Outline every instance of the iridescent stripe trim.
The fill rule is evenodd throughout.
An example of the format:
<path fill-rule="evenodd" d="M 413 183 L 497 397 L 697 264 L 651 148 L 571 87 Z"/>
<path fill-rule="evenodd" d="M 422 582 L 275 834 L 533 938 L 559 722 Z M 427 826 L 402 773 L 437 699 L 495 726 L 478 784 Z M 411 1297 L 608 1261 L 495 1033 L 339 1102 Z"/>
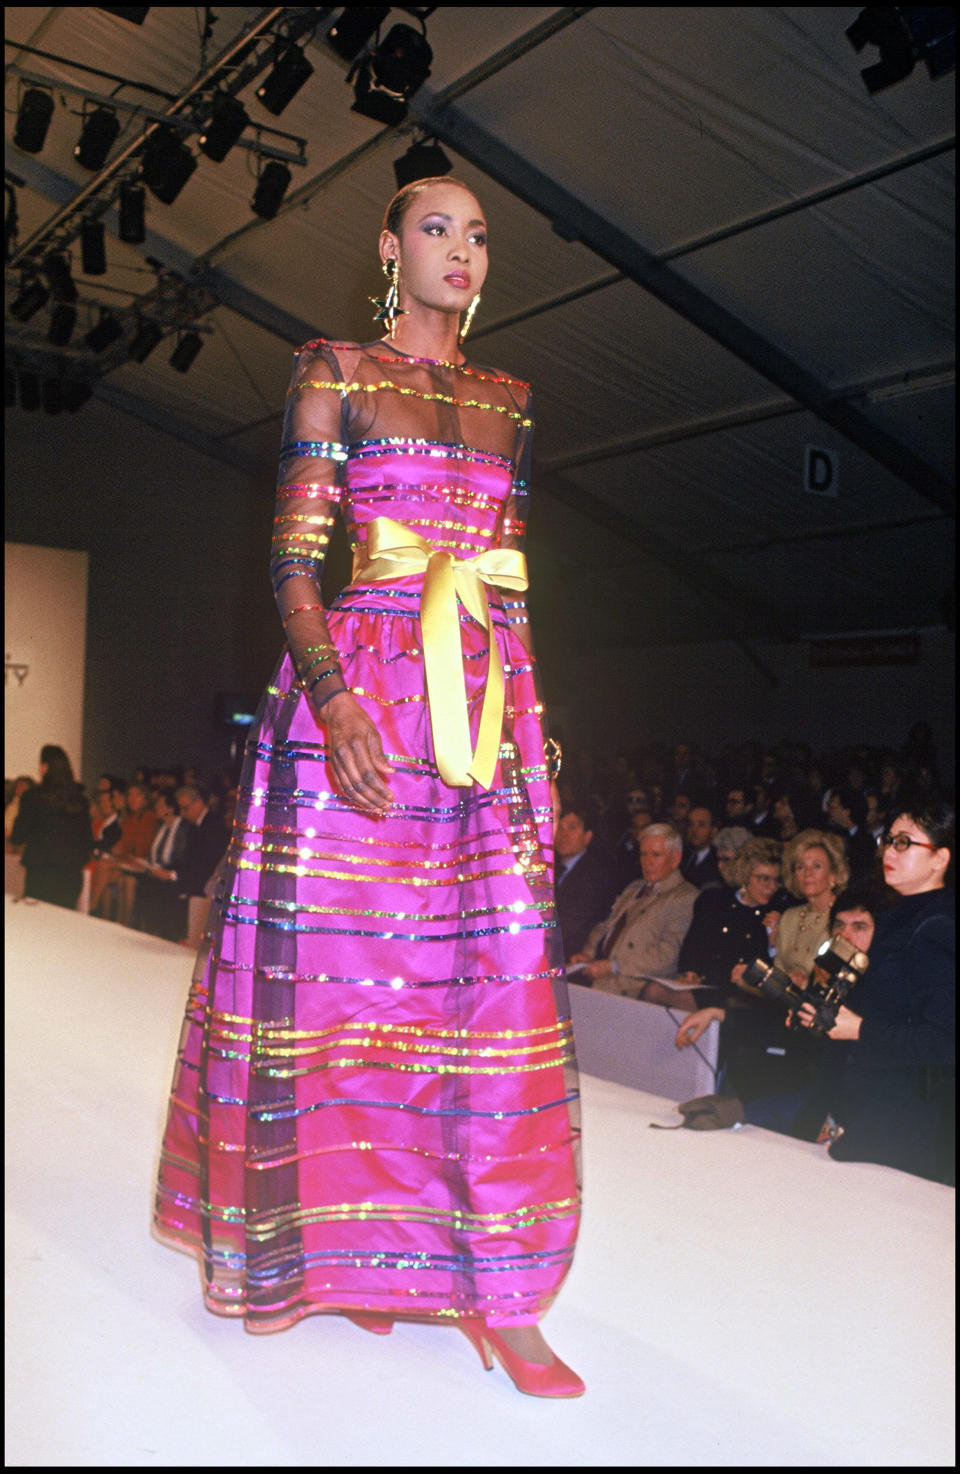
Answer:
<path fill-rule="evenodd" d="M 280 455 L 281 459 L 292 456 L 318 456 L 344 463 L 348 459 L 349 447 L 340 442 L 308 441 L 297 441 L 287 443 L 281 447 Z"/>
<path fill-rule="evenodd" d="M 513 922 L 506 926 L 463 930 L 435 935 L 421 932 L 405 933 L 398 931 L 368 931 L 357 928 L 341 928 L 299 924 L 291 921 L 282 921 L 260 916 L 245 916 L 227 909 L 223 914 L 224 920 L 240 925 L 258 925 L 271 930 L 280 930 L 298 934 L 307 934 L 361 937 L 372 940 L 401 940 L 414 942 L 433 943 L 465 940 L 483 936 L 518 934 L 523 931 L 550 930 L 557 924 L 552 921 L 524 923 Z M 254 899 L 245 903 L 254 906 L 265 904 Z M 296 903 L 289 903 L 294 909 Z"/>
<path fill-rule="evenodd" d="M 439 442 L 409 437 L 382 437 L 351 442 L 348 447 L 350 460 L 363 461 L 379 454 L 390 453 L 417 455 L 426 455 L 433 458 L 471 462 L 486 465 L 498 466 L 512 472 L 514 464 L 511 458 L 503 456 L 458 442 Z"/>
<path fill-rule="evenodd" d="M 466 362 L 459 363 L 397 352 L 390 356 L 388 346 L 380 343 L 366 347 L 352 342 L 320 338 L 306 343 L 296 350 L 296 354 L 312 349 L 327 348 L 335 352 L 339 350 L 355 352 L 359 349 L 368 359 L 378 363 L 397 366 L 420 363 L 454 369 L 466 376 L 480 380 L 513 385 L 529 392 L 531 386 L 525 381 L 521 381 L 501 372 L 484 372 Z M 371 347 L 387 348 L 387 354 L 372 352 Z"/>

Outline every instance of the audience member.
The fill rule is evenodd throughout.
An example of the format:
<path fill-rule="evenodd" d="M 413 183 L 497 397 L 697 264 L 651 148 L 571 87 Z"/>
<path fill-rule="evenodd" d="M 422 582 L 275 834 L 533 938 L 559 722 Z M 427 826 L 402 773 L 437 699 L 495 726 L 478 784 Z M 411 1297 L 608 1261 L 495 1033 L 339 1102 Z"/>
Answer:
<path fill-rule="evenodd" d="M 955 841 L 955 814 L 952 805 L 933 802 L 912 805 L 894 818 L 884 844 L 883 867 L 885 881 L 902 899 L 878 919 L 868 970 L 854 1007 L 841 1007 L 828 1041 L 850 1042 L 841 1085 L 832 1113 L 841 1127 L 828 1149 L 835 1160 L 879 1162 L 933 1180 L 952 1183 L 955 1179 L 955 900 L 950 887 Z M 805 1004 L 799 1012 L 799 1021 L 809 1027 L 813 1010 Z"/>
<path fill-rule="evenodd" d="M 742 966 L 758 958 L 773 958 L 781 914 L 770 906 L 779 884 L 781 866 L 780 847 L 776 840 L 750 839 L 741 847 L 733 866 L 738 888 L 712 887 L 699 893 L 695 902 L 692 922 L 679 952 L 678 971 L 692 983 L 708 984 L 709 990 L 698 990 L 696 1007 L 722 1006 L 736 991 L 735 972 L 742 977 Z"/>
<path fill-rule="evenodd" d="M 749 831 L 741 826 L 734 825 L 721 828 L 715 838 L 714 845 L 720 877 L 725 886 L 737 886 L 735 862 L 738 853 L 751 837 Z"/>
<path fill-rule="evenodd" d="M 154 801 L 154 812 L 158 826 L 143 873 L 138 878 L 133 922 L 138 928 L 171 941 L 178 941 L 186 932 L 186 914 L 175 878 L 185 858 L 190 825 L 177 811 L 169 794 L 161 791 Z"/>
<path fill-rule="evenodd" d="M 71 909 L 76 909 L 82 888 L 83 868 L 92 850 L 92 836 L 87 799 L 83 787 L 75 781 L 68 756 L 61 747 L 49 743 L 41 749 L 39 766 L 40 782 L 21 793 L 19 811 L 11 832 L 11 844 L 22 847 L 20 861 L 26 872 L 24 896 Z"/>
<path fill-rule="evenodd" d="M 652 822 L 652 812 L 646 795 L 642 790 L 634 788 L 627 799 L 628 824 L 626 830 L 621 833 L 612 852 L 610 867 L 617 895 L 633 881 L 640 878 L 640 838 L 644 829 Z"/>
<path fill-rule="evenodd" d="M 880 858 L 877 844 L 867 825 L 867 800 L 862 790 L 849 785 L 841 785 L 831 789 L 827 809 L 830 832 L 837 834 L 842 838 L 851 875 L 855 883 L 876 882 Z"/>
<path fill-rule="evenodd" d="M 830 910 L 835 896 L 848 882 L 850 873 L 840 837 L 819 830 L 809 829 L 801 832 L 786 847 L 783 858 L 784 877 L 788 890 L 803 903 L 786 910 L 780 921 L 776 958 L 777 965 L 800 986 L 805 986 L 818 949 L 830 934 Z"/>
<path fill-rule="evenodd" d="M 126 926 L 131 925 L 137 880 L 136 871 L 142 870 L 141 863 L 148 858 L 158 825 L 148 791 L 141 783 L 135 782 L 128 786 L 119 844 L 113 847 L 112 854 L 117 864 L 119 900 L 118 922 Z"/>
<path fill-rule="evenodd" d="M 617 897 L 609 916 L 593 928 L 583 949 L 569 960 L 584 967 L 573 979 L 611 992 L 639 998 L 646 990 L 654 994 L 648 1001 L 663 1001 L 669 994 L 647 981 L 651 975 L 674 975 L 681 944 L 690 924 L 697 891 L 679 873 L 683 842 L 673 826 L 655 823 L 644 830 L 640 842 L 642 881 L 633 883 Z"/>
<path fill-rule="evenodd" d="M 205 895 L 205 886 L 217 869 L 227 844 L 227 837 L 220 820 L 208 809 L 202 789 L 196 784 L 186 784 L 177 791 L 176 799 L 180 814 L 190 824 L 184 856 L 178 865 L 159 867 L 153 872 L 159 880 L 175 882 L 178 895 L 182 901 L 181 916 L 185 923 L 189 897 Z"/>
<path fill-rule="evenodd" d="M 729 825 L 749 828 L 752 821 L 753 806 L 748 796 L 748 788 L 741 784 L 729 788 L 725 798 L 724 811 L 726 820 Z"/>
<path fill-rule="evenodd" d="M 753 837 L 770 838 L 779 838 L 779 826 L 772 811 L 772 798 L 770 789 L 764 782 L 753 785 L 754 801 L 753 812 L 750 818 L 750 829 Z"/>
<path fill-rule="evenodd" d="M 35 780 L 28 775 L 22 775 L 14 780 L 11 796 L 5 806 L 5 841 L 11 841 L 13 827 L 19 811 L 21 797 L 27 790 L 35 786 Z"/>
<path fill-rule="evenodd" d="M 686 839 L 687 824 L 693 801 L 687 792 L 677 792 L 671 801 L 669 813 L 669 820 L 680 835 L 682 839 Z"/>
<path fill-rule="evenodd" d="M 572 803 L 562 814 L 555 832 L 556 869 L 555 874 L 557 915 L 562 937 L 565 957 L 570 958 L 583 947 L 590 931 L 608 912 L 614 890 L 610 876 L 593 849 L 595 822 L 593 812 L 586 803 Z"/>
<path fill-rule="evenodd" d="M 713 844 L 717 831 L 710 809 L 701 804 L 690 809 L 687 820 L 685 845 L 681 866 L 682 877 L 695 886 L 698 890 L 721 883 L 720 872 Z"/>

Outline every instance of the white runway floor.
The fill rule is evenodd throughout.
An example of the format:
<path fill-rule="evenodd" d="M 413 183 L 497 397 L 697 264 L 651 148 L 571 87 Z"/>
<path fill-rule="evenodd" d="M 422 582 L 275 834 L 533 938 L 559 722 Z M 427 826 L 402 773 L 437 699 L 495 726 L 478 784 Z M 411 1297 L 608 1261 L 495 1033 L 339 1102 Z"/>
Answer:
<path fill-rule="evenodd" d="M 712 1133 L 651 1131 L 649 1121 L 675 1122 L 671 1101 L 584 1077 L 584 1220 L 575 1265 L 545 1327 L 548 1338 L 588 1383 L 582 1399 L 554 1402 L 521 1396 L 498 1366 L 488 1375 L 467 1340 L 452 1329 L 401 1324 L 390 1337 L 373 1337 L 338 1317 L 313 1317 L 279 1335 L 256 1337 L 202 1309 L 195 1263 L 150 1237 L 153 1177 L 192 959 L 184 949 L 74 913 L 7 900 L 7 1464 L 16 1467 L 352 1466 L 356 1467 L 953 1466 L 953 1191 L 882 1167 L 835 1164 L 818 1148 L 755 1129 Z"/>

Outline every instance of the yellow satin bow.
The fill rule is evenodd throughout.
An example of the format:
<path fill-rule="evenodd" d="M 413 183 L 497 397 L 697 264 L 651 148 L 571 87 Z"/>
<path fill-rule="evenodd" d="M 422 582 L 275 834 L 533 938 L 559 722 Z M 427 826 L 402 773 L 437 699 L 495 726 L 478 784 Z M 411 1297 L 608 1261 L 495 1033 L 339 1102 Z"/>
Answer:
<path fill-rule="evenodd" d="M 487 790 L 493 781 L 499 750 L 504 704 L 504 674 L 484 584 L 498 585 L 521 592 L 527 588 L 525 555 L 514 549 L 489 549 L 473 559 L 459 559 L 447 550 L 437 549 L 417 533 L 390 518 L 378 517 L 368 525 L 366 545 L 354 553 L 353 583 L 382 582 L 420 573 L 424 575 L 420 614 L 427 693 L 437 766 L 442 780 L 451 787 L 470 786 L 474 781 Z M 476 748 L 471 745 L 457 601 L 458 596 L 469 612 L 487 629 L 489 660 Z"/>

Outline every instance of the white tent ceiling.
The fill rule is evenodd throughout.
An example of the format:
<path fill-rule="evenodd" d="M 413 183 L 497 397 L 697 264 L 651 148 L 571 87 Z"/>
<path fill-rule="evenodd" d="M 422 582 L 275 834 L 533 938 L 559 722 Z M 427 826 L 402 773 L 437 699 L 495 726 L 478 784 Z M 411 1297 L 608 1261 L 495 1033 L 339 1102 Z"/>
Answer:
<path fill-rule="evenodd" d="M 951 76 L 932 81 L 922 64 L 903 82 L 870 97 L 858 73 L 877 53 L 855 54 L 845 36 L 856 7 L 603 7 L 437 7 L 425 22 L 434 66 L 399 129 L 353 113 L 346 66 L 323 41 L 337 10 L 326 11 L 305 49 L 315 73 L 276 119 L 254 97 L 263 73 L 239 93 L 252 120 L 304 138 L 307 151 L 278 217 L 269 223 L 252 215 L 253 153 L 236 146 L 221 164 L 205 158 L 172 206 L 148 197 L 145 244 L 120 243 L 115 209 L 107 211 L 107 274 L 81 277 L 78 196 L 96 177 L 75 162 L 81 97 L 68 86 L 108 96 L 122 77 L 182 98 L 251 26 L 304 11 L 221 7 L 202 51 L 203 9 L 154 6 L 139 26 L 90 7 L 7 8 L 7 172 L 15 178 L 19 251 L 7 272 L 7 308 L 26 265 L 73 235 L 73 267 L 83 309 L 73 345 L 58 354 L 72 372 L 96 374 L 96 396 L 272 484 L 291 346 L 310 336 L 374 338 L 368 296 L 381 290 L 375 242 L 383 206 L 396 187 L 391 165 L 427 127 L 483 202 L 490 225 L 491 272 L 471 337 L 473 356 L 533 381 L 537 424 L 531 559 L 540 610 L 581 643 L 622 644 L 914 628 L 952 621 L 954 357 L 953 328 L 954 90 Z M 148 258 L 195 285 L 205 346 L 186 376 L 170 368 L 168 343 L 138 366 L 125 355 L 137 306 L 157 285 Z M 42 153 L 28 155 L 11 142 L 25 77 L 48 78 L 58 102 Z M 7 361 L 50 369 L 46 310 L 22 324 L 7 319 Z M 127 337 L 97 358 L 81 342 L 99 304 L 127 308 Z M 837 454 L 838 496 L 817 496 L 803 490 L 804 447 L 813 445 Z M 128 111 L 104 170 L 142 135 L 148 119 Z M 163 112 L 170 104 L 130 84 L 117 97 Z M 87 200 L 110 197 L 119 174 Z M 383 30 L 411 16 L 392 10 Z"/>

